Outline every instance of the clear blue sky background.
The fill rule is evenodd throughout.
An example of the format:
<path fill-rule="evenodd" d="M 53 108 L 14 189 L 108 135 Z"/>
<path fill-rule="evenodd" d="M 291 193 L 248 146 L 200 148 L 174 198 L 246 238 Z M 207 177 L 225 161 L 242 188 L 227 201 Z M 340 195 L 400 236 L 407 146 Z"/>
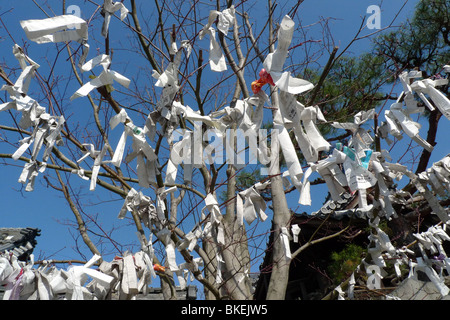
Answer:
<path fill-rule="evenodd" d="M 73 249 L 73 241 L 69 232 L 70 228 L 58 222 L 74 218 L 61 195 L 46 187 L 41 175 L 38 177 L 34 193 L 26 193 L 17 181 L 23 167 L 23 162 L 16 165 L 0 166 L 0 188 L 1 192 L 0 227 L 32 227 L 42 229 L 42 234 L 38 239 L 35 255 L 45 258 L 60 259 L 70 259 L 78 256 Z M 381 4 L 381 28 L 387 26 L 405 2 L 401 0 L 395 0 L 379 2 L 371 0 L 343 0 L 339 1 L 325 0 L 306 0 L 300 7 L 299 11 L 302 17 L 304 25 L 315 23 L 320 19 L 330 17 L 334 18 L 330 25 L 335 43 L 342 48 L 346 46 L 356 33 L 359 28 L 362 17 L 368 17 L 366 10 L 369 5 Z M 0 2 L 0 16 L 16 41 L 20 44 L 25 35 L 19 24 L 19 20 L 36 19 L 45 17 L 31 0 L 24 0 L 11 3 L 6 1 Z M 13 43 L 1 25 L 0 27 L 1 54 L 0 58 L 12 63 L 16 63 L 11 50 Z M 443 145 L 435 151 L 432 161 L 438 160 L 448 153 L 449 149 L 444 142 L 445 136 L 441 131 L 438 136 L 438 146 Z M 112 201 L 109 206 L 109 212 L 102 212 L 109 217 L 111 225 L 116 222 L 118 213 L 123 201 Z M 408 17 L 411 17 L 417 0 L 408 2 L 394 24 L 398 25 Z M 369 50 L 370 40 L 360 40 L 351 47 L 350 51 L 356 54 Z M 43 56 L 49 47 L 32 44 L 30 57 L 40 62 L 38 58 Z M 317 203 L 314 188 L 313 191 L 313 201 L 316 209 L 320 207 L 322 198 Z M 61 1 L 49 1 L 49 3 L 57 3 L 55 11 L 61 13 Z M 76 4 L 83 5 L 84 1 L 75 1 L 67 1 L 67 5 Z M 0 113 L 0 123 L 9 116 L 4 113 Z M 127 77 L 132 78 L 134 74 L 129 70 Z M 374 30 L 365 30 L 363 34 L 370 34 Z M 91 5 L 87 5 L 91 12 L 95 8 Z M 0 153 L 12 152 L 10 150 L 1 150 Z M 95 213 L 95 205 L 90 211 Z M 299 195 L 294 195 L 296 201 Z M 202 14 L 207 17 L 208 12 Z M 12 11 L 6 12 L 13 7 Z"/>

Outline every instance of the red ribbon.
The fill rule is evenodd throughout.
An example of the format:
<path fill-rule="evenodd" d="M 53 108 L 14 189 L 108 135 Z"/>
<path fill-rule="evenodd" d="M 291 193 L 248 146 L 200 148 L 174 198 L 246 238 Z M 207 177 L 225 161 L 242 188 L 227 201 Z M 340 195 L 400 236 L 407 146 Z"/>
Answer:
<path fill-rule="evenodd" d="M 158 264 L 154 264 L 153 269 L 158 272 L 165 272 L 165 267 L 162 266 Z"/>
<path fill-rule="evenodd" d="M 259 79 L 252 82 L 251 87 L 254 94 L 256 94 L 261 90 L 262 86 L 263 86 L 268 83 L 272 85 L 272 86 L 276 86 L 275 85 L 271 76 L 265 69 L 261 69 L 260 73 L 259 74 Z"/>

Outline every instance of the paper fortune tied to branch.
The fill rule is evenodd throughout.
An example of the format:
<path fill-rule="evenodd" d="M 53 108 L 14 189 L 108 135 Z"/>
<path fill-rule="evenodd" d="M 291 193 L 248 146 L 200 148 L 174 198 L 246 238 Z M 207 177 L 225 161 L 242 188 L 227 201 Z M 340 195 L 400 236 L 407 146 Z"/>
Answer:
<path fill-rule="evenodd" d="M 88 40 L 88 30 L 86 21 L 74 15 L 63 15 L 45 19 L 19 21 L 26 34 L 29 39 L 40 44 L 44 43 L 55 42 L 77 41 L 79 42 Z"/>
<path fill-rule="evenodd" d="M 106 37 L 109 29 L 109 25 L 111 17 L 111 15 L 115 12 L 120 10 L 120 20 L 124 20 L 127 15 L 129 11 L 122 2 L 114 2 L 114 4 L 112 0 L 105 0 L 103 6 L 104 17 L 104 22 L 102 28 L 102 33 L 101 33 L 103 37 Z"/>
<path fill-rule="evenodd" d="M 219 44 L 216 39 L 215 30 L 212 25 L 218 17 L 218 27 L 219 31 L 226 35 L 230 26 L 234 24 L 235 20 L 235 10 L 233 6 L 228 9 L 226 9 L 221 12 L 214 10 L 210 11 L 208 22 L 200 32 L 199 37 L 201 40 L 207 34 L 209 34 L 210 38 L 209 58 L 211 70 L 218 72 L 221 72 L 227 70 L 225 59 Z"/>
<path fill-rule="evenodd" d="M 21 26 L 24 30 L 28 39 L 39 44 L 50 43 L 75 41 L 83 44 L 84 48 L 83 54 L 79 61 L 79 65 L 83 64 L 88 53 L 89 49 L 89 45 L 87 44 L 88 36 L 88 26 L 86 21 L 74 15 L 61 15 L 45 19 L 36 19 L 20 21 Z"/>
<path fill-rule="evenodd" d="M 280 90 L 288 92 L 292 94 L 299 94 L 312 89 L 314 85 L 308 81 L 298 78 L 292 77 L 290 72 L 283 72 L 283 67 L 288 54 L 288 50 L 292 40 L 295 23 L 287 14 L 281 21 L 278 33 L 278 44 L 276 50 L 272 53 L 268 54 L 264 62 L 264 67 L 267 72 L 269 72 L 275 84 Z"/>
<path fill-rule="evenodd" d="M 79 97 L 84 97 L 88 95 L 92 90 L 103 86 L 112 85 L 114 81 L 118 82 L 127 89 L 131 81 L 127 78 L 115 71 L 108 69 L 111 61 L 109 56 L 104 54 L 96 57 L 85 63 L 81 67 L 82 72 L 90 71 L 97 66 L 102 66 L 103 70 L 99 76 L 86 83 L 73 94 L 70 99 L 73 100 Z"/>

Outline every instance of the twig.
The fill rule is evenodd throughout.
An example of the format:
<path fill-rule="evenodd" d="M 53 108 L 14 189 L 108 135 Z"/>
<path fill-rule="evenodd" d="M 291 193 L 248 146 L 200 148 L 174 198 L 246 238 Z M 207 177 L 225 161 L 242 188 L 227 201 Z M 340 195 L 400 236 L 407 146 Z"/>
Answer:
<path fill-rule="evenodd" d="M 319 91 L 323 84 L 325 79 L 330 71 L 334 63 L 334 59 L 337 52 L 339 48 L 338 47 L 334 47 L 332 52 L 324 69 L 318 82 L 311 92 L 311 96 L 308 102 L 308 105 L 312 105 L 314 102 Z"/>

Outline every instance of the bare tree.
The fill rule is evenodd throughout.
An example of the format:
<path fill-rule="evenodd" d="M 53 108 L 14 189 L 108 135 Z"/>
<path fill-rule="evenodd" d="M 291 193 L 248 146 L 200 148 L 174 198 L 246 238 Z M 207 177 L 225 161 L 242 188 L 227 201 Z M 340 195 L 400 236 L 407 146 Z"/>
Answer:
<path fill-rule="evenodd" d="M 0 110 L 9 115 L 8 122 L 0 124 L 4 164 L 23 162 L 24 168 L 19 179 L 27 191 L 33 191 L 37 180 L 63 195 L 74 215 L 73 228 L 80 234 L 74 236 L 82 258 L 88 261 L 83 272 L 95 263 L 108 281 L 100 276 L 84 292 L 72 290 L 69 297 L 80 298 L 82 294 L 104 298 L 133 298 L 150 283 L 152 276 L 159 275 L 166 299 L 176 299 L 175 285 L 185 285 L 189 273 L 204 287 L 206 299 L 252 300 L 253 290 L 250 275 L 256 273 L 265 253 L 266 238 L 272 236 L 270 281 L 266 299 L 284 299 L 289 278 L 290 262 L 307 247 L 340 236 L 347 228 L 307 242 L 294 252 L 290 252 L 292 210 L 287 196 L 295 191 L 300 197 L 299 203 L 308 205 L 309 175 L 313 169 L 321 176 L 316 183 L 326 184 L 333 199 L 350 190 L 359 195 L 358 206 L 374 231 L 373 245 L 379 245 L 379 217 L 389 218 L 388 192 L 393 180 L 379 168 L 406 174 L 418 188 L 417 177 L 403 167 L 387 164 L 379 140 L 387 137 L 386 123 L 379 123 L 374 108 L 390 96 L 380 97 L 380 89 L 393 74 L 388 73 L 367 87 L 352 87 L 336 96 L 321 96 L 327 89 L 327 78 L 336 76 L 335 66 L 352 67 L 343 55 L 346 51 L 334 46 L 323 20 L 323 39 L 308 39 L 307 27 L 298 24 L 300 3 L 272 3 L 250 2 L 205 4 L 196 1 L 146 2 L 128 1 L 98 3 L 88 0 L 81 9 L 82 17 L 68 14 L 66 0 L 59 9 L 33 0 L 40 14 L 20 23 L 27 39 L 20 44 L 3 25 L 13 44 L 13 53 L 18 63 L 1 65 L 0 75 L 5 82 L 5 93 Z M 132 246 L 115 240 L 116 228 L 105 229 L 101 220 L 117 218 L 90 213 L 89 206 L 112 202 L 116 204 L 118 220 L 131 238 L 137 233 L 138 240 Z M 41 61 L 29 54 L 35 46 L 47 46 L 49 53 Z M 331 141 L 348 141 L 347 149 L 332 148 Z M 352 169 L 368 181 L 353 181 Z M 370 123 L 376 138 L 372 141 L 365 126 Z M 340 155 L 352 158 L 355 163 L 335 160 Z M 438 209 L 432 194 L 425 193 L 425 198 Z M 364 38 L 361 34 L 365 20 L 352 42 Z M 264 136 L 263 124 L 271 129 L 271 136 Z M 374 141 L 374 153 L 360 155 L 369 150 Z M 427 144 L 415 136 L 415 140 L 427 149 Z M 98 260 L 91 261 L 84 248 Z M 356 91 L 364 97 L 353 100 Z M 273 216 L 266 215 L 269 203 Z M 438 212 L 446 217 L 446 209 Z M 117 256 L 109 262 L 107 256 Z M 382 196 L 382 204 L 376 202 Z"/>

